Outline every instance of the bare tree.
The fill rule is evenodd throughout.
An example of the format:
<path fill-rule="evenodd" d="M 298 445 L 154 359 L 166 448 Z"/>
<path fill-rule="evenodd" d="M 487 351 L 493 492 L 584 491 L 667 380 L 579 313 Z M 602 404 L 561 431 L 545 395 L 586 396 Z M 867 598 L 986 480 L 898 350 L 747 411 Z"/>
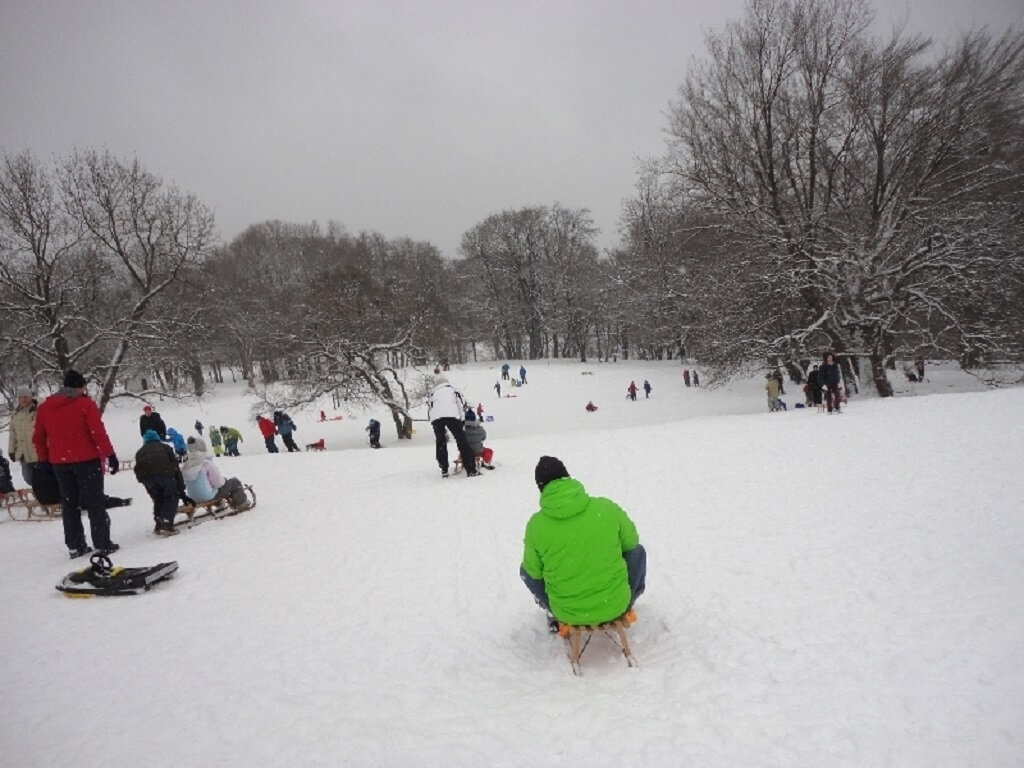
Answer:
<path fill-rule="evenodd" d="M 967 34 L 950 50 L 936 58 L 929 43 L 897 32 L 883 45 L 867 36 L 871 14 L 864 0 L 752 0 L 745 19 L 708 36 L 708 55 L 689 72 L 670 117 L 674 144 L 667 160 L 676 180 L 675 194 L 681 205 L 699 206 L 723 218 L 733 248 L 716 256 L 739 289 L 731 292 L 745 304 L 720 306 L 723 331 L 732 330 L 725 346 L 754 358 L 780 354 L 799 356 L 828 347 L 852 361 L 865 358 L 878 393 L 892 394 L 885 372 L 897 353 L 925 349 L 978 348 L 982 327 L 963 314 L 964 300 L 1016 256 L 1003 246 L 1021 188 L 1021 172 L 1004 158 L 1020 148 L 1024 37 L 1012 30 L 998 39 L 985 32 Z M 996 328 L 984 347 L 1000 347 Z M 997 201 L 991 194 L 996 187 L 1010 193 Z"/>

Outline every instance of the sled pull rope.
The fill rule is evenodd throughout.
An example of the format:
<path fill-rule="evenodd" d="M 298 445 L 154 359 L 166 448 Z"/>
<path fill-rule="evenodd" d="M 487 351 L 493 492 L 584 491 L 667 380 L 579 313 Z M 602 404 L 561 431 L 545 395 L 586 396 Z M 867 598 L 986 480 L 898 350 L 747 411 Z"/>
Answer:
<path fill-rule="evenodd" d="M 108 575 L 112 572 L 113 568 L 112 562 L 108 556 L 103 554 L 95 554 L 91 556 L 90 560 L 93 571 L 98 575 L 104 576 Z"/>

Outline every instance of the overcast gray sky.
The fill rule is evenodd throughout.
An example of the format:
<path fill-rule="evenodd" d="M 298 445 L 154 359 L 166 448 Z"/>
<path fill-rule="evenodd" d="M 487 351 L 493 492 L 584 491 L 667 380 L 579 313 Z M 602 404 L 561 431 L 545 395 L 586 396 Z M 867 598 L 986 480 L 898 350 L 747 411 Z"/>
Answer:
<path fill-rule="evenodd" d="M 341 222 L 353 233 L 365 230 L 429 241 L 453 258 L 463 233 L 492 213 L 531 204 L 591 209 L 604 248 L 615 244 L 622 200 L 633 191 L 637 159 L 662 154 L 666 113 L 693 55 L 703 55 L 703 32 L 741 15 L 745 0 L 503 0 L 297 0 L 274 2 L 222 0 L 0 0 L 0 146 L 11 153 L 28 148 L 43 159 L 79 148 L 108 149 L 121 158 L 137 156 L 147 169 L 198 197 L 216 211 L 218 230 L 226 240 L 260 220 Z M 911 28 L 943 39 L 959 29 L 986 24 L 999 31 L 1024 18 L 1024 0 L 877 0 L 880 20 L 906 16 Z"/>

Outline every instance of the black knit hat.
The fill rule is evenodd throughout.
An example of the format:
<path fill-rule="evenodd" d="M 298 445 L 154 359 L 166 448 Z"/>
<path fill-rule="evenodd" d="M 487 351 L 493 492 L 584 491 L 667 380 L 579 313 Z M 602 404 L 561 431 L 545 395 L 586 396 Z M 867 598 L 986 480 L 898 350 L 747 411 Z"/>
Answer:
<path fill-rule="evenodd" d="M 81 388 L 87 386 L 87 382 L 84 376 L 73 369 L 69 369 L 64 375 L 63 384 L 64 387 L 73 388 Z"/>
<path fill-rule="evenodd" d="M 539 461 L 535 469 L 535 479 L 538 489 L 542 491 L 547 484 L 554 480 L 570 476 L 564 464 L 558 458 L 547 456 L 542 456 Z"/>

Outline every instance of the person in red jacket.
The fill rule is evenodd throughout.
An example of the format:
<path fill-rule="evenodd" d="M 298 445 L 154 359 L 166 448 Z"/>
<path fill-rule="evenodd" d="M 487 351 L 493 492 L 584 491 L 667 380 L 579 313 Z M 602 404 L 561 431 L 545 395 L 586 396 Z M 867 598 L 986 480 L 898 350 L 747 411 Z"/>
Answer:
<path fill-rule="evenodd" d="M 259 430 L 264 438 L 267 449 L 269 453 L 278 453 L 279 451 L 275 440 L 276 428 L 273 421 L 265 416 L 259 416 L 257 420 Z"/>
<path fill-rule="evenodd" d="M 36 420 L 32 438 L 40 464 L 50 464 L 56 476 L 61 498 L 65 541 L 72 559 L 92 552 L 86 540 L 81 515 L 83 507 L 88 513 L 93 545 L 100 554 L 108 555 L 120 549 L 110 538 L 110 520 L 106 509 L 101 461 L 106 460 L 112 474 L 117 472 L 119 464 L 103 423 L 98 407 L 85 393 L 87 382 L 81 374 L 69 369 L 63 378 L 63 387 L 44 401 L 37 409 Z"/>

